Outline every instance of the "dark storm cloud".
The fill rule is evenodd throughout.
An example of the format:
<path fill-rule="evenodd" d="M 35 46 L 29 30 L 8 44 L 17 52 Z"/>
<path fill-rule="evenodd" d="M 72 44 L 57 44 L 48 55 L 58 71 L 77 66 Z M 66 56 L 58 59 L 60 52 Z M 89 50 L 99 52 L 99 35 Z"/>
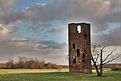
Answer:
<path fill-rule="evenodd" d="M 109 34 L 104 34 L 99 37 L 97 37 L 98 41 L 102 40 L 104 41 L 100 42 L 101 44 L 106 45 L 117 45 L 121 46 L 121 27 L 120 27 L 116 29 L 112 31 L 111 30 Z"/>
<path fill-rule="evenodd" d="M 118 9 L 118 11 L 109 13 L 110 14 L 106 16 L 108 17 L 105 18 L 105 23 L 107 21 L 111 23 L 120 23 L 121 21 L 121 7 L 119 11 Z"/>
<path fill-rule="evenodd" d="M 44 41 L 40 42 L 40 43 L 45 45 L 46 47 L 45 48 L 60 49 L 65 48 L 66 44 L 67 43 L 60 43 L 53 41 Z"/>
<path fill-rule="evenodd" d="M 4 14 L 6 15 L 2 15 L 0 18 L 1 22 L 2 22 L 6 25 L 7 24 L 14 24 L 18 22 L 22 22 L 22 21 L 25 17 L 24 13 L 23 12 L 9 11 Z"/>

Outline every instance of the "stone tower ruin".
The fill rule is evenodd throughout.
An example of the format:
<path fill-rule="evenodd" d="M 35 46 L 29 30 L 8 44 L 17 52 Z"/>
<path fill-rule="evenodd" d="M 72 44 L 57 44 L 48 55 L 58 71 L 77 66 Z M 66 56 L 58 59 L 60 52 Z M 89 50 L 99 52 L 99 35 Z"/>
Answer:
<path fill-rule="evenodd" d="M 68 26 L 69 43 L 69 71 L 72 72 L 78 72 L 87 73 L 91 73 L 92 71 L 91 63 L 91 59 L 89 54 L 91 54 L 91 48 L 90 33 L 90 24 L 84 23 L 70 23 Z"/>

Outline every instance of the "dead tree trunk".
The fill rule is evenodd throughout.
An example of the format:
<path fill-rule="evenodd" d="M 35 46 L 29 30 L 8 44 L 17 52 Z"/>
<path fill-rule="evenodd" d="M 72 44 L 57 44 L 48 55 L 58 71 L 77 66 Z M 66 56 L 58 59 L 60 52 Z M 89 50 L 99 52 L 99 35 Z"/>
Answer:
<path fill-rule="evenodd" d="M 101 50 L 100 59 L 100 76 L 103 76 L 103 60 L 102 53 L 103 55 L 102 51 L 104 50 Z"/>
<path fill-rule="evenodd" d="M 92 60 L 94 64 L 96 70 L 97 76 L 101 76 L 99 71 L 98 68 L 98 67 L 93 57 L 92 56 Z"/>

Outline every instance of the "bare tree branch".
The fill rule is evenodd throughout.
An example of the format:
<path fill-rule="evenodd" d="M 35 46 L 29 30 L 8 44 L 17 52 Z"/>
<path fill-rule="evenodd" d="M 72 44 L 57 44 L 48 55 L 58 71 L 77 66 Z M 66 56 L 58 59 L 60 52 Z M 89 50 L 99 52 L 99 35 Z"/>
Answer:
<path fill-rule="evenodd" d="M 96 59 L 95 61 L 97 64 L 97 61 L 99 57 L 100 54 L 97 54 L 97 57 L 94 59 Z"/>
<path fill-rule="evenodd" d="M 89 53 L 89 49 L 84 49 L 85 51 L 84 52 L 89 55 L 90 58 L 93 62 L 97 73 L 97 76 L 100 76 L 100 71 L 99 73 L 98 67 L 91 53 Z"/>
<path fill-rule="evenodd" d="M 105 46 L 104 46 L 100 49 L 103 50 L 104 50 Z"/>
<path fill-rule="evenodd" d="M 96 59 L 95 62 L 97 63 L 99 57 L 101 53 L 99 53 L 95 56 L 98 56 L 94 59 Z M 99 48 L 100 46 L 100 50 L 102 50 L 106 47 L 104 45 L 101 49 L 101 46 L 98 45 Z M 98 50 L 98 52 L 99 52 L 99 51 Z"/>
<path fill-rule="evenodd" d="M 120 53 L 117 57 L 110 60 L 102 64 L 104 65 L 108 63 L 113 61 L 121 56 L 121 55 Z"/>
<path fill-rule="evenodd" d="M 111 56 L 116 49 L 115 47 L 115 49 L 111 51 L 111 53 L 107 55 L 105 59 L 102 61 L 105 62 L 109 57 L 110 56 Z"/>

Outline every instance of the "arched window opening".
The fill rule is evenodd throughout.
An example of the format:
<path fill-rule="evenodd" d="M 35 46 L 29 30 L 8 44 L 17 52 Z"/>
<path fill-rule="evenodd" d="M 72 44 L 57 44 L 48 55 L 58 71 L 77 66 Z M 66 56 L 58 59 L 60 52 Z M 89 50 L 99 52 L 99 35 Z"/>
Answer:
<path fill-rule="evenodd" d="M 78 25 L 77 28 L 77 32 L 80 33 L 81 33 L 81 25 Z"/>

